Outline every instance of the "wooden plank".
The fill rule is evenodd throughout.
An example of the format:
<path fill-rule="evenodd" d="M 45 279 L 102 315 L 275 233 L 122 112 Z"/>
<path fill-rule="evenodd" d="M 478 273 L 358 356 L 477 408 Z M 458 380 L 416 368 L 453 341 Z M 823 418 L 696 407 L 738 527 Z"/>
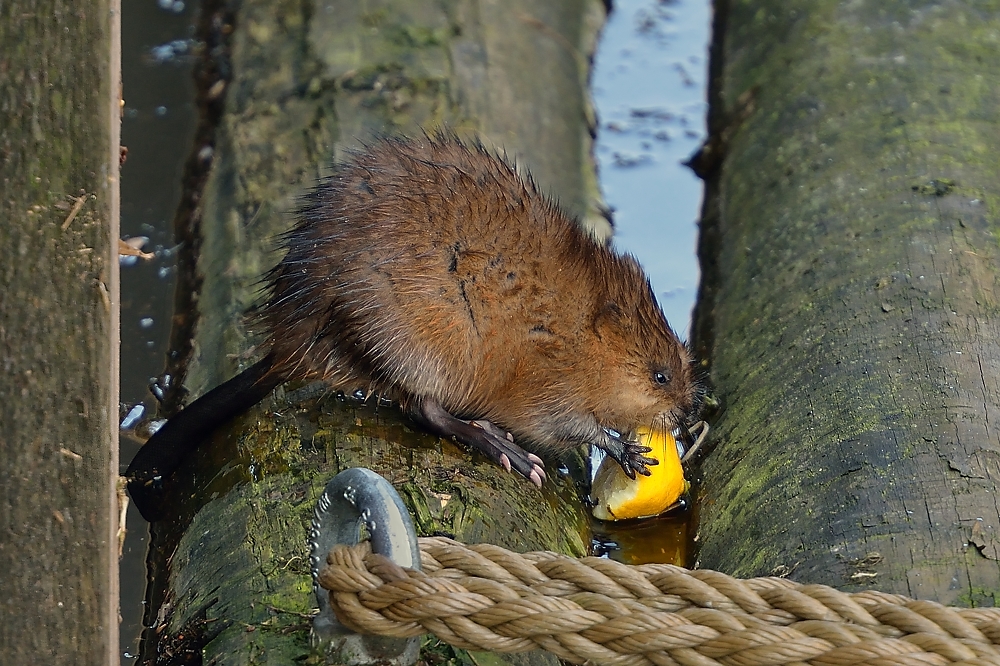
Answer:
<path fill-rule="evenodd" d="M 0 272 L 0 425 L 0 618 L 0 663 L 117 664 L 118 658 L 117 496 L 118 310 L 118 189 L 120 105 L 119 4 L 117 0 L 77 3 L 58 0 L 17 0 L 0 4 L 0 247 L 5 255 Z"/>

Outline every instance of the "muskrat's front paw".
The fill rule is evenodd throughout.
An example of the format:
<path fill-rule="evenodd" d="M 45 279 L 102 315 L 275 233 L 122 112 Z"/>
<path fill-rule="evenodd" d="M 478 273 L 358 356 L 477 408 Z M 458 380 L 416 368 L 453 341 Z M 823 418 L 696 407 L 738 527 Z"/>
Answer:
<path fill-rule="evenodd" d="M 638 442 L 628 440 L 617 431 L 605 428 L 606 440 L 598 446 L 606 451 L 619 464 L 626 475 L 631 479 L 635 479 L 637 473 L 646 476 L 652 474 L 647 467 L 659 464 L 657 460 L 643 455 L 652 451 L 650 447 L 643 445 Z"/>
<path fill-rule="evenodd" d="M 622 467 L 624 472 L 633 480 L 637 473 L 648 477 L 651 473 L 647 466 L 658 465 L 659 461 L 653 458 L 642 455 L 653 451 L 650 447 L 642 445 L 636 442 L 624 442 L 623 459 L 618 461 Z"/>

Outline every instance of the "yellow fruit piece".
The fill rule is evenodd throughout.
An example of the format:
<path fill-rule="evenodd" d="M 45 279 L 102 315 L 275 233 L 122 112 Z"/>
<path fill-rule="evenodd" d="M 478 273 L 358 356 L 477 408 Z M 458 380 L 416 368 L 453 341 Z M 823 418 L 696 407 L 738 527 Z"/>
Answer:
<path fill-rule="evenodd" d="M 674 437 L 668 432 L 641 427 L 636 432 L 639 442 L 653 450 L 645 456 L 657 459 L 659 465 L 649 466 L 650 476 L 637 475 L 634 480 L 627 476 L 616 461 L 609 456 L 605 457 L 598 470 L 592 485 L 592 495 L 597 503 L 593 510 L 594 517 L 603 520 L 619 520 L 648 517 L 660 514 L 676 502 L 689 486 L 684 474 Z"/>

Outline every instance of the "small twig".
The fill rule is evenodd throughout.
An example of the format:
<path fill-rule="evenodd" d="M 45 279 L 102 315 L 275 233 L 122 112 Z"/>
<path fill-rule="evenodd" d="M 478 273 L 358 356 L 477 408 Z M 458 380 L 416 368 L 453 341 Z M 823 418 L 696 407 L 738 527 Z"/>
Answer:
<path fill-rule="evenodd" d="M 117 532 L 118 550 L 118 556 L 119 560 L 122 558 L 127 529 L 126 523 L 129 498 L 125 490 L 127 483 L 126 477 L 119 476 L 116 486 L 116 493 L 119 505 L 119 523 Z"/>
<path fill-rule="evenodd" d="M 65 447 L 62 447 L 58 450 L 61 454 L 76 461 L 80 461 L 84 458 L 79 454 Z"/>
<path fill-rule="evenodd" d="M 96 285 L 102 300 L 107 311 L 110 312 L 112 307 L 109 291 L 105 283 L 100 279 L 96 280 Z"/>
<path fill-rule="evenodd" d="M 66 231 L 82 208 L 87 199 L 88 195 L 85 193 L 75 198 L 74 204 L 61 226 L 61 231 Z"/>
<path fill-rule="evenodd" d="M 140 248 L 143 246 L 137 247 L 128 241 L 135 241 L 136 239 L 123 240 L 119 239 L 118 244 L 118 251 L 119 255 L 130 256 L 136 256 L 145 260 L 149 260 L 154 258 L 156 254 L 143 252 Z M 142 245 L 146 241 L 142 238 Z"/>

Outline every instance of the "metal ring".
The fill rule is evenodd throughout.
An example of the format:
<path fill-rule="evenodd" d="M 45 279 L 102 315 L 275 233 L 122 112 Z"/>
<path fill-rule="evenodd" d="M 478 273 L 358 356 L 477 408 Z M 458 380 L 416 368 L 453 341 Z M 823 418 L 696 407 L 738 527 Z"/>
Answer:
<path fill-rule="evenodd" d="M 319 572 L 330 550 L 337 544 L 355 545 L 365 536 L 370 540 L 373 552 L 386 556 L 399 566 L 420 570 L 420 557 L 414 526 L 407 509 L 391 484 L 373 471 L 363 468 L 351 468 L 338 473 L 327 485 L 317 502 L 309 535 L 311 571 L 320 612 L 313 621 L 313 639 L 315 643 L 337 653 L 342 664 L 354 665 L 390 662 L 399 666 L 416 662 L 420 639 L 397 639 L 356 635 L 337 621 L 330 606 L 328 593 L 318 585 Z"/>

